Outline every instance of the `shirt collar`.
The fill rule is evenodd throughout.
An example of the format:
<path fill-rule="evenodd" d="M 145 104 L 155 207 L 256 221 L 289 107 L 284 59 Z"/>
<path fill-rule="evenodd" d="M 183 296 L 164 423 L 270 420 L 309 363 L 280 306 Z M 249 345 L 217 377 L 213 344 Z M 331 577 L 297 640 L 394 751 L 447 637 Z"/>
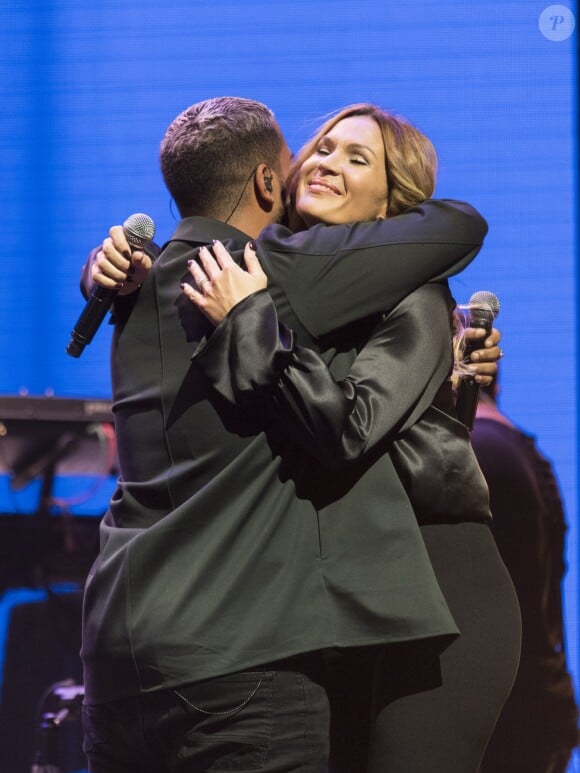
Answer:
<path fill-rule="evenodd" d="M 238 241 L 244 244 L 251 239 L 247 234 L 232 226 L 223 222 L 210 218 L 198 216 L 191 216 L 181 220 L 171 238 L 171 240 L 177 240 L 194 241 L 200 243 L 208 243 L 215 239 L 219 239 L 220 241 L 233 240 Z"/>

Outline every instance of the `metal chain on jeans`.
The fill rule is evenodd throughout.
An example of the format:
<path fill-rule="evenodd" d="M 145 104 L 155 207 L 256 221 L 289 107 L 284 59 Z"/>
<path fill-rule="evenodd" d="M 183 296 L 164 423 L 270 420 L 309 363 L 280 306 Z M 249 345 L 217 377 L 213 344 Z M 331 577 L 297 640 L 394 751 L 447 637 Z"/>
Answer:
<path fill-rule="evenodd" d="M 261 676 L 256 687 L 250 695 L 243 702 L 233 709 L 226 711 L 222 711 L 214 712 L 206 710 L 194 704 L 177 690 L 173 692 L 188 705 L 197 711 L 204 714 L 214 716 L 218 715 L 225 716 L 232 715 L 238 712 L 248 704 L 257 693 L 263 681 L 264 676 Z"/>

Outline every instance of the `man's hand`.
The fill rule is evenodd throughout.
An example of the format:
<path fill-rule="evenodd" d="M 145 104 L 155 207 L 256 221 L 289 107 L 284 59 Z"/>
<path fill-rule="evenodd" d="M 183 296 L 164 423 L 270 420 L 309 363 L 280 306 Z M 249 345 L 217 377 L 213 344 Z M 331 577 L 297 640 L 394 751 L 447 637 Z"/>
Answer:
<path fill-rule="evenodd" d="M 501 339 L 501 332 L 494 327 L 488 337 L 483 329 L 471 328 L 465 329 L 465 340 L 482 340 L 482 348 L 476 350 L 471 354 L 470 363 L 474 366 L 475 370 L 474 380 L 482 386 L 487 386 L 492 383 L 493 378 L 497 373 L 497 362 L 502 358 L 503 353 L 498 344 Z"/>
<path fill-rule="evenodd" d="M 123 227 L 119 225 L 111 228 L 109 232 L 109 237 L 104 240 L 100 249 L 92 253 L 82 273 L 86 279 L 86 288 L 89 292 L 93 289 L 95 284 L 111 289 L 117 289 L 120 295 L 127 295 L 138 289 L 148 275 L 152 265 L 152 259 L 143 250 L 135 250 L 131 253 L 131 248 L 126 239 Z"/>
<path fill-rule="evenodd" d="M 205 246 L 198 249 L 201 266 L 195 261 L 189 261 L 189 270 L 196 287 L 186 283 L 182 285 L 183 292 L 198 308 L 212 324 L 217 325 L 223 320 L 230 310 L 242 300 L 252 294 L 267 287 L 267 276 L 263 271 L 251 243 L 247 243 L 244 254 L 245 270 L 234 261 L 222 242 L 216 241 L 212 245 L 215 258 Z"/>

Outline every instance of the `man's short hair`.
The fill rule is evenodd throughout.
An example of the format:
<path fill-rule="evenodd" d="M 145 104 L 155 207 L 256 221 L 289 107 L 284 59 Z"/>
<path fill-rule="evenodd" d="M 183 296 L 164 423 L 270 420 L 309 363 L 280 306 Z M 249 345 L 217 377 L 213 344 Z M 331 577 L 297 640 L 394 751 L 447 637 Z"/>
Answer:
<path fill-rule="evenodd" d="M 227 220 L 242 201 L 253 174 L 260 163 L 266 163 L 278 172 L 283 139 L 272 111 L 263 104 L 253 100 L 235 97 L 219 97 L 196 103 L 177 116 L 168 128 L 161 143 L 160 154 L 161 170 L 168 189 L 176 203 L 182 216 L 201 215 Z"/>

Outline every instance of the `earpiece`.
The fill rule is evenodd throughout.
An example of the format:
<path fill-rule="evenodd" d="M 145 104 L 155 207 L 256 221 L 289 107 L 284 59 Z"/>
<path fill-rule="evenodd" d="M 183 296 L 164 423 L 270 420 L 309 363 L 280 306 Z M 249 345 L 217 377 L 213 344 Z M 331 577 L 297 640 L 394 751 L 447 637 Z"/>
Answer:
<path fill-rule="evenodd" d="M 265 188 L 267 192 L 272 193 L 273 191 L 273 182 L 272 184 L 273 176 L 271 175 L 264 177 L 264 182 Z"/>

